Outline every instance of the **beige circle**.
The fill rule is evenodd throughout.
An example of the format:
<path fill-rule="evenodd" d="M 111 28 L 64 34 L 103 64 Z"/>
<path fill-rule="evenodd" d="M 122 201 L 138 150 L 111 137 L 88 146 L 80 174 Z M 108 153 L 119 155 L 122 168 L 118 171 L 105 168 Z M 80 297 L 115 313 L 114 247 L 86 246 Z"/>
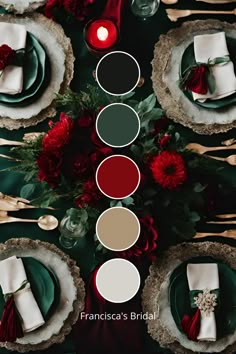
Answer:
<path fill-rule="evenodd" d="M 133 246 L 137 240 L 140 234 L 140 224 L 138 219 L 136 215 L 130 210 L 126 208 L 122 207 L 114 207 L 106 210 L 100 215 L 97 221 L 96 226 L 96 232 L 98 239 L 104 247 L 113 251 L 121 251 L 126 250 Z"/>
<path fill-rule="evenodd" d="M 140 275 L 138 270 L 131 262 L 124 259 L 119 258 L 115 258 L 108 261 L 103 264 L 99 269 L 96 276 L 96 285 L 99 292 L 105 299 L 111 302 L 116 303 L 122 303 L 128 301 L 134 297 L 138 291 L 140 286 Z"/>

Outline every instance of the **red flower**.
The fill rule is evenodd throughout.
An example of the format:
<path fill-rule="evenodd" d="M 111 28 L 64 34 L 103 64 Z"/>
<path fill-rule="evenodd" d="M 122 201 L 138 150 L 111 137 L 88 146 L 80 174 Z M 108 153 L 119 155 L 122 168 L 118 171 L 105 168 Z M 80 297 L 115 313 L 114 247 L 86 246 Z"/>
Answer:
<path fill-rule="evenodd" d="M 93 4 L 96 0 L 48 0 L 48 1 L 45 7 L 45 15 L 50 18 L 54 18 L 53 10 L 56 8 L 62 8 L 78 20 L 83 20 L 90 14 L 90 10 L 89 5 Z"/>
<path fill-rule="evenodd" d="M 164 188 L 170 189 L 174 189 L 181 185 L 185 182 L 187 177 L 186 173 L 186 169 L 184 161 L 181 155 L 174 151 L 162 151 L 159 155 L 155 156 L 151 163 L 150 167 L 152 171 L 153 177 L 157 183 L 158 183 Z"/>
<path fill-rule="evenodd" d="M 131 258 L 135 257 L 146 256 L 152 259 L 154 256 L 153 252 L 157 249 L 157 244 L 158 234 L 154 224 L 154 219 L 150 216 L 146 216 L 144 217 L 139 219 L 141 228 L 141 232 L 139 238 L 135 244 L 134 246 L 133 246 L 129 249 L 121 252 L 117 252 L 117 256 L 119 257 L 126 258 Z"/>
<path fill-rule="evenodd" d="M 168 124 L 168 119 L 165 117 L 161 117 L 161 118 L 155 121 L 154 128 L 153 132 L 152 133 L 151 132 L 152 136 L 156 136 L 158 134 L 162 131 L 164 131 L 168 128 L 169 122 Z"/>
<path fill-rule="evenodd" d="M 82 208 L 86 205 L 90 205 L 94 203 L 100 199 L 102 195 L 101 194 L 94 179 L 90 179 L 84 184 L 83 189 L 83 195 L 77 198 L 75 202 L 76 206 Z"/>
<path fill-rule="evenodd" d="M 113 153 L 113 150 L 109 147 L 104 146 L 96 150 L 90 156 L 90 161 L 93 168 L 94 169 L 96 169 L 100 162 Z"/>
<path fill-rule="evenodd" d="M 78 119 L 78 123 L 79 127 L 84 128 L 90 127 L 93 122 L 93 118 L 90 116 L 83 116 Z"/>
<path fill-rule="evenodd" d="M 45 136 L 42 141 L 43 149 L 45 151 L 57 150 L 69 143 L 74 126 L 74 121 L 64 113 L 61 113 L 60 117 L 60 121 L 55 124 L 48 132 Z"/>
<path fill-rule="evenodd" d="M 11 48 L 8 45 L 4 44 L 0 46 L 0 71 L 4 70 L 5 68 L 6 67 L 11 64 L 13 59 L 14 59 L 16 51 Z"/>
<path fill-rule="evenodd" d="M 190 75 L 186 81 L 185 82 L 185 90 L 189 90 L 196 93 L 201 94 L 206 94 L 208 91 L 208 84 L 207 80 L 208 68 L 206 65 L 200 65 L 192 68 L 191 71 Z"/>
<path fill-rule="evenodd" d="M 167 146 L 170 141 L 171 137 L 170 135 L 165 135 L 161 137 L 158 142 L 160 147 L 163 148 Z"/>
<path fill-rule="evenodd" d="M 76 176 L 80 177 L 84 175 L 87 171 L 89 167 L 89 161 L 88 156 L 82 154 L 78 154 L 74 159 L 73 164 L 73 174 Z"/>
<path fill-rule="evenodd" d="M 53 188 L 54 188 L 58 185 L 60 178 L 61 167 L 62 163 L 62 159 L 61 154 L 57 151 L 45 151 L 47 152 L 42 152 L 39 156 L 37 160 L 37 164 L 39 168 L 39 170 L 38 177 L 39 181 L 45 181 Z"/>

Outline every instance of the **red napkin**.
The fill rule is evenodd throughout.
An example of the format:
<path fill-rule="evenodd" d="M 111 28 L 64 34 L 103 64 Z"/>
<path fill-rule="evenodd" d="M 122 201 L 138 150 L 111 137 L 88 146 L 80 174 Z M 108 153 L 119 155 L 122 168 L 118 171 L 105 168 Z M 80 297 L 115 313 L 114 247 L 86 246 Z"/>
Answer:
<path fill-rule="evenodd" d="M 100 319 L 96 320 L 91 320 L 80 317 L 77 323 L 74 327 L 74 336 L 77 347 L 77 354 L 89 354 L 93 353 L 100 354 L 137 354 L 144 353 L 143 344 L 144 346 L 144 334 L 145 332 L 143 320 L 131 320 L 130 317 L 131 312 L 137 313 L 141 313 L 140 297 L 135 296 L 133 299 L 125 303 L 117 304 L 106 301 L 98 292 L 95 284 L 98 268 L 96 268 L 91 275 L 87 288 L 87 293 L 85 303 L 85 314 L 123 314 L 127 315 L 128 320 L 104 320 Z"/>
<path fill-rule="evenodd" d="M 108 18 L 114 21 L 120 30 L 122 11 L 123 13 L 124 8 L 129 4 L 129 0 L 108 0 L 106 4 L 105 8 L 102 14 L 102 17 L 107 18 Z"/>

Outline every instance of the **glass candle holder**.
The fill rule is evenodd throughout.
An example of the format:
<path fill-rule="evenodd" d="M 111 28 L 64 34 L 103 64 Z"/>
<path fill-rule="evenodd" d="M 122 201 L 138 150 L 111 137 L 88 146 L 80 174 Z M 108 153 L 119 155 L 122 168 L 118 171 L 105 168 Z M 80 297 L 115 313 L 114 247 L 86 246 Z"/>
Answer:
<path fill-rule="evenodd" d="M 87 218 L 85 214 L 85 218 L 82 214 L 81 216 L 81 211 L 77 209 L 72 208 L 68 210 L 67 210 L 66 214 L 61 221 L 59 228 L 60 234 L 61 234 L 59 240 L 60 244 L 65 248 L 69 249 L 75 247 L 79 240 L 85 236 L 88 230 L 87 227 Z"/>
<path fill-rule="evenodd" d="M 159 7 L 160 1 L 161 0 L 132 0 L 131 5 L 131 9 L 134 15 L 139 17 L 143 19 L 144 20 L 154 15 L 157 11 Z"/>
<path fill-rule="evenodd" d="M 85 27 L 84 32 L 84 36 L 85 42 L 89 51 L 93 54 L 100 57 L 113 50 L 114 50 L 119 40 L 119 32 L 118 28 L 114 22 L 109 19 L 102 18 L 89 21 Z"/>

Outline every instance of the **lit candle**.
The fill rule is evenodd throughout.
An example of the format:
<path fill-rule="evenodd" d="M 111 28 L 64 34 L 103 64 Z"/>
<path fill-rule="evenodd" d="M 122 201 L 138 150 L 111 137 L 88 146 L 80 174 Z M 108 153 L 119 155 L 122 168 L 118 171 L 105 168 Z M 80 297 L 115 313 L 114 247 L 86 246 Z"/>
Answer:
<path fill-rule="evenodd" d="M 93 20 L 88 23 L 85 28 L 85 41 L 90 51 L 94 52 L 96 54 L 103 54 L 108 52 L 114 48 L 118 41 L 119 35 L 118 29 L 114 22 L 108 19 L 96 19 L 98 20 Z"/>

